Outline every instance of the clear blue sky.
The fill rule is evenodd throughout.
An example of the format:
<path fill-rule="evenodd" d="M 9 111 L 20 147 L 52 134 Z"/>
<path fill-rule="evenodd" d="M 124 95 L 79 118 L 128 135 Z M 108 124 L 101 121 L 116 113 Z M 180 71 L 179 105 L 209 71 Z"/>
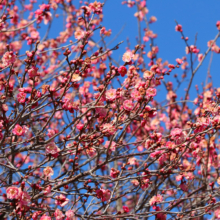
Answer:
<path fill-rule="evenodd" d="M 184 34 L 189 37 L 189 45 L 194 44 L 196 32 L 197 34 L 197 46 L 203 54 L 207 49 L 207 42 L 215 37 L 217 33 L 217 29 L 215 25 L 217 20 L 220 20 L 220 15 L 219 11 L 220 5 L 220 1 L 212 0 L 186 0 L 182 1 L 178 0 L 148 0 L 147 4 L 149 11 L 148 18 L 153 15 L 157 17 L 157 22 L 151 25 L 151 29 L 159 35 L 155 42 L 159 47 L 159 55 L 164 61 L 167 60 L 171 63 L 175 63 L 175 59 L 186 55 L 185 52 L 185 44 L 180 37 L 180 33 L 175 32 L 175 24 L 174 20 L 176 19 L 183 27 Z M 137 45 L 136 36 L 138 35 L 137 20 L 134 16 L 137 7 L 129 8 L 125 5 L 122 5 L 120 0 L 107 0 L 104 10 L 104 24 L 107 29 L 111 27 L 113 35 L 109 38 L 112 39 L 121 29 L 125 25 L 123 31 L 118 38 L 111 46 L 112 46 L 124 39 L 125 43 L 121 45 L 118 51 L 114 52 L 116 61 L 120 58 L 118 57 L 123 54 L 126 46 L 126 38 L 129 37 L 132 46 Z M 220 62 L 220 54 L 214 54 L 211 69 L 211 73 L 213 77 L 214 87 L 220 87 L 219 78 L 219 70 L 218 66 Z M 194 78 L 193 85 L 199 84 L 206 79 L 207 70 L 210 57 L 210 54 L 206 59 L 203 65 L 199 70 Z M 191 90 L 190 100 L 194 99 L 196 95 L 194 85 Z M 182 93 L 187 84 L 184 84 L 178 91 Z M 182 75 L 181 69 L 172 72 Z M 166 77 L 166 80 L 174 81 L 172 75 L 170 77 Z M 218 40 L 216 44 L 220 46 L 220 40 Z M 146 57 L 145 61 L 148 63 L 149 59 Z M 143 29 L 145 27 L 143 22 L 142 27 Z"/>

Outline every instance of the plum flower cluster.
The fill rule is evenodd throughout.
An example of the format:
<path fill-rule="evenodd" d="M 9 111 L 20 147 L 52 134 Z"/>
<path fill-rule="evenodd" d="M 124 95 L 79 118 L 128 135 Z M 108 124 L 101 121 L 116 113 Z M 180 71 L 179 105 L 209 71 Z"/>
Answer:
<path fill-rule="evenodd" d="M 132 41 L 117 42 L 118 35 L 102 21 L 107 18 L 103 13 L 109 8 L 108 4 L 117 4 L 121 2 L 88 1 L 58 0 L 49 0 L 46 5 L 43 1 L 15 1 L 1 1 L 0 38 L 0 184 L 0 219 L 55 220 L 100 219 L 196 219 L 207 218 L 211 215 L 212 219 L 220 219 L 219 192 L 220 180 L 219 173 L 220 145 L 219 140 L 220 118 L 220 88 L 214 86 L 210 67 L 204 86 L 196 85 L 194 78 L 198 73 L 209 53 L 216 57 L 220 52 L 217 40 L 220 36 L 220 21 L 216 21 L 216 36 L 207 41 L 207 52 L 201 53 L 199 44 L 186 35 L 185 26 L 178 23 L 172 29 L 174 35 L 179 36 L 185 45 L 185 50 L 179 49 L 178 57 L 168 62 L 166 57 L 161 57 L 161 50 L 156 39 L 161 36 L 154 32 L 153 26 L 157 21 L 156 15 L 149 16 L 150 9 L 146 0 L 134 0 L 122 1 L 122 5 L 135 9 L 134 16 L 140 28 L 137 39 L 138 45 L 133 45 Z M 62 18 L 62 26 L 56 22 Z M 120 59 L 115 54 L 116 49 Z"/>

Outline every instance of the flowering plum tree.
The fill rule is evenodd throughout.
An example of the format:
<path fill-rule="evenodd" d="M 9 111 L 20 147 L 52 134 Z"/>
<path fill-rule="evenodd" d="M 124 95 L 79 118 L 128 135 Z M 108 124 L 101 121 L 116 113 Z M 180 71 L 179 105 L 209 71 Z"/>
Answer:
<path fill-rule="evenodd" d="M 219 106 L 220 89 L 216 89 L 209 82 L 200 93 L 196 86 L 197 94 L 194 98 L 190 96 L 193 79 L 209 52 L 220 53 L 220 48 L 215 44 L 220 35 L 220 21 L 217 22 L 216 37 L 208 42 L 207 52 L 201 53 L 195 44 L 190 45 L 184 34 L 184 27 L 177 23 L 175 29 L 181 36 L 186 46 L 186 54 L 181 58 L 176 57 L 176 63 L 163 62 L 159 55 L 159 49 L 155 43 L 157 36 L 151 29 L 151 25 L 158 20 L 153 16 L 149 18 L 146 0 L 131 0 L 123 1 L 124 6 L 135 7 L 139 30 L 138 44 L 133 48 L 127 47 L 121 55 L 120 62 L 115 61 L 113 52 L 124 45 L 118 42 L 110 49 L 105 40 L 113 33 L 102 25 L 104 2 L 92 1 L 55 0 L 41 1 L 29 0 L 0 0 L 0 13 L 0 132 L 0 219 L 66 220 L 81 219 L 191 219 L 200 220 L 211 214 L 213 219 L 220 219 L 220 206 L 219 146 L 220 110 Z M 57 16 L 63 16 L 65 24 L 61 33 L 50 35 L 51 26 L 55 24 Z M 176 81 L 172 82 L 170 74 L 177 68 L 184 73 L 181 80 L 175 75 Z M 178 87 L 189 79 L 186 91 L 182 93 L 183 99 L 178 98 Z M 166 90 L 166 100 L 160 102 L 156 97 L 160 87 Z M 145 27 L 143 36 L 140 26 L 141 22 Z"/>

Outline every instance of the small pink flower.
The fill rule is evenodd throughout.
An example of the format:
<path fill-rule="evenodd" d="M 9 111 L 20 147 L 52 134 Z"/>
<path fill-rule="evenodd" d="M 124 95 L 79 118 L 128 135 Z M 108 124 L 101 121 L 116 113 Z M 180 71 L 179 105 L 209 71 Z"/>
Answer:
<path fill-rule="evenodd" d="M 179 24 L 175 26 L 175 30 L 179 32 L 182 32 L 182 25 Z"/>
<path fill-rule="evenodd" d="M 128 52 L 125 52 L 122 58 L 123 61 L 126 62 L 130 62 L 133 58 L 134 56 L 132 52 L 130 51 L 126 51 Z"/>
<path fill-rule="evenodd" d="M 152 97 L 156 96 L 157 90 L 154 88 L 148 88 L 146 92 L 146 94 L 148 97 Z"/>
<path fill-rule="evenodd" d="M 168 64 L 168 67 L 171 69 L 175 69 L 175 66 L 172 64 Z"/>
<path fill-rule="evenodd" d="M 152 71 L 146 70 L 143 75 L 143 78 L 147 79 L 151 79 L 154 75 L 154 73 Z"/>
<path fill-rule="evenodd" d="M 200 63 L 203 57 L 203 54 L 201 53 L 199 54 L 198 55 L 198 60 Z"/>
<path fill-rule="evenodd" d="M 12 131 L 14 135 L 22 136 L 24 133 L 24 132 L 23 128 L 19 125 L 18 124 L 14 126 L 16 127 L 12 130 Z"/>
<path fill-rule="evenodd" d="M 67 219 L 65 220 L 74 220 L 75 215 L 74 212 L 75 211 L 69 210 L 67 211 L 65 212 L 67 213 L 65 213 L 67 217 Z"/>
<path fill-rule="evenodd" d="M 113 168 L 111 168 L 110 175 L 112 178 L 117 178 L 120 172 L 120 171 Z"/>
<path fill-rule="evenodd" d="M 150 157 L 154 158 L 158 156 L 158 155 L 162 155 L 163 151 L 161 150 L 157 150 L 159 151 L 156 151 L 150 154 Z"/>
<path fill-rule="evenodd" d="M 116 130 L 115 126 L 111 125 L 113 124 L 107 123 L 103 125 L 103 131 L 101 132 L 106 133 L 111 135 L 115 134 Z"/>
<path fill-rule="evenodd" d="M 182 130 L 183 129 L 175 128 L 171 131 L 171 137 L 175 140 L 176 144 L 180 144 L 184 141 L 185 135 Z"/>
<path fill-rule="evenodd" d="M 113 140 L 109 149 L 112 151 L 115 151 L 116 148 L 116 144 Z M 105 148 L 108 148 L 110 143 L 110 141 L 106 141 L 105 146 L 104 144 Z"/>
<path fill-rule="evenodd" d="M 51 155 L 58 153 L 59 152 L 59 148 L 57 146 L 54 142 L 51 142 L 47 144 L 46 147 L 46 153 L 49 154 L 53 154 Z"/>
<path fill-rule="evenodd" d="M 47 25 L 52 18 L 52 14 L 49 12 L 45 12 L 44 19 L 44 24 Z"/>
<path fill-rule="evenodd" d="M 63 207 L 69 202 L 69 198 L 68 200 L 64 195 L 61 194 L 61 195 L 55 197 L 56 201 L 55 199 L 55 204 L 57 205 L 61 205 L 59 206 Z"/>
<path fill-rule="evenodd" d="M 116 99 L 116 89 L 109 89 L 111 90 L 107 90 L 105 94 L 106 95 L 106 99 L 110 101 L 112 101 Z"/>
<path fill-rule="evenodd" d="M 101 14 L 102 12 L 102 3 L 96 1 L 94 2 L 89 4 L 89 8 L 95 13 L 97 14 Z"/>
<path fill-rule="evenodd" d="M 95 148 L 91 147 L 90 148 L 86 150 L 87 154 L 91 157 L 95 156 L 96 155 L 96 151 Z"/>
<path fill-rule="evenodd" d="M 50 220 L 52 219 L 48 216 L 43 216 L 39 219 L 42 220 Z"/>
<path fill-rule="evenodd" d="M 46 135 L 50 138 L 53 137 L 56 133 L 57 132 L 53 129 L 48 129 L 48 134 Z"/>
<path fill-rule="evenodd" d="M 49 167 L 44 168 L 43 172 L 46 177 L 51 177 L 54 173 L 54 172 L 52 168 L 48 166 Z"/>
<path fill-rule="evenodd" d="M 77 82 L 81 80 L 81 76 L 78 75 L 80 74 L 73 74 L 72 77 L 71 81 L 73 82 Z"/>
<path fill-rule="evenodd" d="M 149 23 L 153 23 L 157 21 L 157 18 L 155 16 L 151 16 L 149 20 Z"/>
<path fill-rule="evenodd" d="M 105 26 L 104 28 L 103 26 L 100 30 L 100 35 L 104 34 L 106 30 Z"/>
<path fill-rule="evenodd" d="M 76 125 L 76 128 L 81 131 L 83 129 L 84 125 L 85 124 L 80 123 Z"/>
<path fill-rule="evenodd" d="M 16 187 L 8 187 L 6 191 L 7 197 L 9 199 L 18 199 L 19 197 L 20 192 L 18 188 Z"/>
<path fill-rule="evenodd" d="M 123 206 L 123 209 L 125 213 L 128 213 L 130 211 L 128 207 L 127 206 Z"/>
<path fill-rule="evenodd" d="M 177 57 L 176 61 L 178 65 L 182 64 L 183 63 L 182 59 L 178 58 Z"/>
<path fill-rule="evenodd" d="M 26 97 L 27 94 L 23 92 L 19 92 L 21 93 L 18 93 L 17 98 L 18 102 L 21 103 L 25 103 Z"/>
<path fill-rule="evenodd" d="M 34 77 L 38 75 L 37 70 L 38 72 L 38 68 L 34 66 L 28 70 L 28 73 L 29 77 L 33 78 Z"/>
<path fill-rule="evenodd" d="M 77 40 L 79 40 L 81 39 L 85 36 L 85 32 L 83 30 L 79 29 L 75 31 L 74 35 Z"/>
<path fill-rule="evenodd" d="M 45 196 L 46 195 L 52 192 L 51 191 L 52 186 L 50 184 L 49 187 L 48 185 L 44 191 Z"/>
<path fill-rule="evenodd" d="M 6 104 L 2 104 L 2 110 L 5 112 L 9 111 L 8 110 L 8 105 Z"/>
<path fill-rule="evenodd" d="M 20 206 L 26 206 L 31 202 L 31 198 L 29 194 L 28 193 L 23 191 L 24 192 L 20 192 L 20 196 L 19 203 Z"/>
<path fill-rule="evenodd" d="M 136 163 L 136 158 L 134 157 L 130 158 L 129 157 L 128 163 L 129 161 L 130 165 L 135 165 Z"/>
<path fill-rule="evenodd" d="M 156 195 L 158 196 L 154 196 L 150 199 L 149 203 L 151 206 L 157 204 L 155 203 L 159 203 L 163 201 L 163 197 L 160 195 Z"/>
<path fill-rule="evenodd" d="M 111 191 L 108 189 L 104 190 L 106 189 L 98 189 L 100 190 L 96 190 L 97 198 L 101 199 L 102 202 L 107 201 L 109 200 L 111 195 Z"/>
<path fill-rule="evenodd" d="M 142 97 L 139 91 L 135 90 L 133 92 L 132 90 L 131 96 L 133 99 L 137 101 L 141 99 Z"/>
<path fill-rule="evenodd" d="M 118 69 L 118 71 L 123 78 L 126 74 L 127 72 L 127 70 L 125 66 L 124 66 L 120 66 Z"/>
<path fill-rule="evenodd" d="M 217 29 L 220 31 L 220 21 L 217 21 L 216 24 Z"/>
<path fill-rule="evenodd" d="M 130 100 L 125 100 L 123 103 L 123 108 L 128 111 L 132 111 L 134 107 L 134 105 L 132 101 Z"/>
<path fill-rule="evenodd" d="M 54 213 L 56 220 L 63 220 L 65 216 L 62 212 L 61 210 L 57 209 L 56 209 Z"/>
<path fill-rule="evenodd" d="M 5 53 L 2 58 L 3 65 L 6 66 L 10 65 L 14 63 L 16 59 L 16 55 L 14 55 L 12 51 L 9 51 Z"/>

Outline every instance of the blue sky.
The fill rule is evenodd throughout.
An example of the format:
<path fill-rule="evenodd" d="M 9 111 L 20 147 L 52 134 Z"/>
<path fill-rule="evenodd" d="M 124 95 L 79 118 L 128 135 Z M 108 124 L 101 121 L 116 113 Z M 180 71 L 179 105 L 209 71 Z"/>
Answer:
<path fill-rule="evenodd" d="M 196 32 L 197 34 L 197 46 L 203 54 L 207 49 L 207 42 L 215 37 L 217 33 L 216 21 L 220 20 L 219 7 L 220 9 L 220 1 L 208 0 L 210 1 L 200 0 L 186 0 L 182 1 L 178 0 L 147 0 L 147 6 L 149 10 L 148 18 L 153 15 L 157 17 L 157 22 L 151 25 L 151 29 L 159 36 L 155 40 L 155 44 L 159 46 L 159 55 L 164 61 L 167 60 L 171 63 L 175 63 L 175 59 L 186 55 L 185 52 L 185 44 L 179 33 L 175 31 L 175 20 L 183 26 L 184 35 L 189 37 L 189 45 L 194 44 Z M 114 52 L 116 61 L 123 54 L 127 45 L 126 40 L 128 37 L 133 47 L 137 44 L 136 37 L 138 34 L 137 20 L 134 16 L 137 7 L 129 8 L 125 5 L 122 5 L 120 0 L 107 0 L 104 10 L 104 24 L 107 29 L 112 29 L 112 36 L 109 38 L 113 38 L 121 29 L 125 25 L 123 31 L 111 46 L 113 46 L 122 40 L 125 41 L 117 52 Z M 190 98 L 192 101 L 196 96 L 194 84 L 198 84 L 201 85 L 201 81 L 205 81 L 210 57 L 209 53 L 204 63 L 197 73 L 194 79 Z M 218 67 L 220 59 L 220 54 L 214 54 L 211 69 L 214 85 L 216 87 L 220 87 L 219 82 L 219 72 Z M 171 76 L 165 78 L 165 80 L 174 81 L 173 74 L 176 73 L 182 75 L 182 69 L 176 69 Z M 182 95 L 187 84 L 183 84 L 180 88 L 178 94 Z M 220 45 L 220 40 L 218 40 L 216 45 Z M 146 57 L 145 61 L 148 63 L 149 59 Z M 144 22 L 141 29 L 145 28 Z M 146 49 L 149 49 L 149 43 L 147 45 Z"/>

